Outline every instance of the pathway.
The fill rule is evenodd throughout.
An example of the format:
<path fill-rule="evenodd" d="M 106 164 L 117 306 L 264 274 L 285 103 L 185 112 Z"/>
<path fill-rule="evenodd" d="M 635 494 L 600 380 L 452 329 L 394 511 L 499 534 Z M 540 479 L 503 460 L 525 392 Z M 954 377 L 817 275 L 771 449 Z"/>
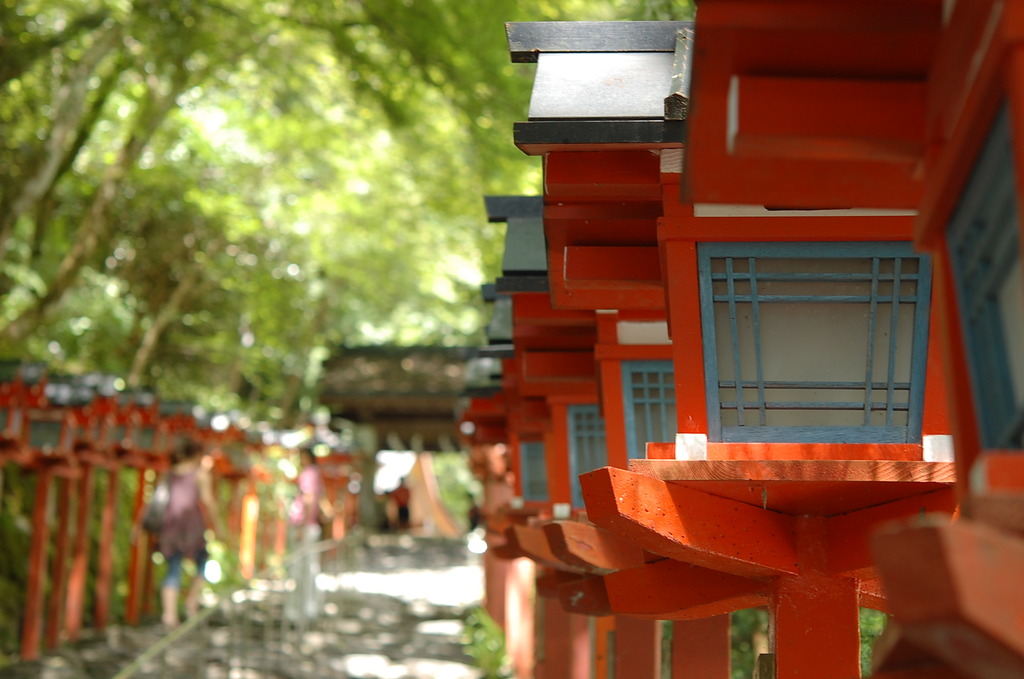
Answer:
<path fill-rule="evenodd" d="M 341 679 L 478 679 L 481 675 L 466 655 L 461 642 L 463 615 L 482 600 L 483 584 L 479 557 L 469 552 L 463 541 L 402 535 L 369 535 L 346 555 L 343 572 L 337 576 L 322 574 L 319 581 L 326 593 L 323 617 L 304 625 L 285 624 L 280 613 L 281 600 L 272 587 L 254 588 L 247 604 L 227 613 L 218 611 L 167 654 L 148 664 L 136 677 L 170 677 L 244 679 L 298 679 L 302 677 L 337 677 Z M 92 635 L 32 663 L 21 663 L 0 669 L 0 679 L 109 679 L 164 635 L 158 624 L 138 627 L 111 627 L 106 635 Z"/>

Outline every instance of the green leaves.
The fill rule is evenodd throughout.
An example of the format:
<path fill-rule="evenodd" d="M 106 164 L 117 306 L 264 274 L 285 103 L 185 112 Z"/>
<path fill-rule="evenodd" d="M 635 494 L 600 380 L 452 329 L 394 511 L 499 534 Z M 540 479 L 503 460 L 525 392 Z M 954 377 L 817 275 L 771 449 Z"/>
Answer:
<path fill-rule="evenodd" d="M 460 344 L 479 343 L 485 319 L 478 286 L 498 275 L 504 227 L 487 223 L 482 198 L 487 193 L 537 193 L 540 189 L 540 160 L 526 157 L 511 143 L 512 122 L 526 116 L 531 73 L 509 62 L 503 22 L 518 20 L 639 18 L 631 3 L 484 0 L 481 4 L 426 0 L 335 1 L 179 0 L 9 0 L 0 21 L 0 297 L 0 353 L 49 361 L 54 370 L 107 370 L 156 388 L 165 397 L 248 409 L 253 416 L 287 416 L 293 401 L 285 384 L 298 378 L 306 403 L 313 403 L 322 359 L 341 345 L 386 342 Z"/>

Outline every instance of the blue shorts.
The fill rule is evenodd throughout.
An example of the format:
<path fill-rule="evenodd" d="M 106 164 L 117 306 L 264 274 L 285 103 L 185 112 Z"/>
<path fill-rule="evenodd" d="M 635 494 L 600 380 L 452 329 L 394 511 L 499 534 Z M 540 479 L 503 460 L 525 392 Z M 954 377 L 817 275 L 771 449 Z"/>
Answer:
<path fill-rule="evenodd" d="M 181 576 L 184 554 L 180 552 L 176 552 L 167 557 L 167 571 L 162 583 L 162 587 L 180 589 L 181 585 L 182 576 Z M 203 575 L 205 564 L 208 558 L 208 554 L 204 548 L 196 556 L 195 560 L 198 577 L 202 577 Z"/>

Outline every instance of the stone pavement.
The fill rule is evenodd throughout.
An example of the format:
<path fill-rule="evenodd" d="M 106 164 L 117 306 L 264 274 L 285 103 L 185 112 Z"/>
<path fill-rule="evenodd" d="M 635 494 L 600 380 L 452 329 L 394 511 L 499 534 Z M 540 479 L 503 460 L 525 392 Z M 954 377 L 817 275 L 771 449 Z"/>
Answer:
<path fill-rule="evenodd" d="M 287 623 L 282 614 L 284 593 L 275 582 L 259 583 L 244 596 L 236 595 L 234 603 L 216 611 L 172 646 L 140 666 L 134 677 L 203 677 L 233 679 L 297 679 L 301 677 L 337 677 L 341 679 L 479 679 L 482 675 L 466 654 L 461 641 L 464 615 L 482 600 L 483 582 L 479 556 L 472 554 L 462 540 L 394 535 L 369 535 L 357 541 L 341 558 L 342 569 L 335 575 L 328 566 L 318 580 L 325 597 L 324 614 L 313 620 Z M 110 679 L 166 634 L 159 624 L 134 627 L 111 627 L 105 635 L 93 634 L 37 661 L 0 668 L 0 679 Z"/>

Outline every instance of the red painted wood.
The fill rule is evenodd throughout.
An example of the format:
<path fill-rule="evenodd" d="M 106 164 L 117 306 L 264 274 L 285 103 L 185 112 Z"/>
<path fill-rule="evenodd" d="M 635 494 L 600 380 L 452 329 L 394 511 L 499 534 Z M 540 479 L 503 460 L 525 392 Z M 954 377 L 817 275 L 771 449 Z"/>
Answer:
<path fill-rule="evenodd" d="M 727 614 L 736 610 L 761 606 L 768 603 L 768 586 L 761 580 L 736 576 L 670 559 L 663 559 L 636 568 L 617 571 L 603 576 L 608 599 L 612 611 L 619 614 L 666 620 L 694 620 Z"/>
<path fill-rule="evenodd" d="M 543 525 L 543 530 L 547 538 L 551 554 L 564 563 L 581 568 L 587 568 L 597 572 L 639 567 L 644 563 L 644 555 L 641 549 L 592 524 L 579 521 L 553 521 Z"/>
<path fill-rule="evenodd" d="M 871 545 L 871 540 L 875 532 L 887 522 L 936 514 L 951 517 L 957 505 L 955 488 L 950 487 L 828 518 L 827 543 L 827 573 L 863 578 L 876 576 Z"/>
<path fill-rule="evenodd" d="M 106 627 L 109 616 L 111 599 L 113 568 L 113 539 L 116 521 L 116 504 L 120 473 L 119 469 L 108 470 L 108 481 L 102 509 L 99 540 L 97 551 L 97 570 L 94 582 L 95 604 L 94 622 L 97 629 L 103 631 Z"/>
<path fill-rule="evenodd" d="M 538 642 L 535 636 L 535 616 L 534 595 L 535 569 L 533 563 L 527 559 L 518 559 L 511 562 L 505 582 L 505 617 L 498 619 L 506 631 L 506 645 L 514 667 L 516 679 L 532 679 L 535 647 Z"/>
<path fill-rule="evenodd" d="M 859 602 L 855 581 L 805 574 L 798 577 L 788 576 L 779 577 L 773 581 L 770 623 L 770 651 L 775 654 L 775 676 L 779 679 L 794 679 L 800 677 L 812 677 L 824 679 L 847 679 L 860 676 L 860 647 L 858 609 Z"/>
<path fill-rule="evenodd" d="M 594 571 L 586 564 L 579 565 L 566 563 L 560 560 L 552 551 L 546 534 L 541 525 L 532 525 L 513 525 L 508 530 L 514 533 L 515 542 L 525 555 L 539 564 L 565 572 L 583 573 Z"/>
<path fill-rule="evenodd" d="M 687 488 L 709 493 L 755 506 L 795 515 L 807 514 L 830 516 L 857 510 L 952 486 L 955 480 L 952 463 L 890 460 L 703 460 L 696 461 L 664 460 L 630 460 L 630 472 L 669 482 L 670 489 Z"/>
<path fill-rule="evenodd" d="M 603 577 L 596 575 L 587 577 L 582 577 L 561 583 L 557 589 L 557 597 L 564 609 L 575 614 L 590 616 L 606 616 L 612 613 L 612 609 Z"/>
<path fill-rule="evenodd" d="M 666 301 L 672 346 L 676 398 L 677 428 L 680 433 L 695 433 L 704 434 L 708 431 L 707 412 L 704 383 L 703 338 L 701 331 L 701 315 L 699 299 L 696 246 L 692 241 L 668 240 L 663 245 L 666 254 L 667 270 L 672 272 L 666 287 Z"/>
<path fill-rule="evenodd" d="M 259 513 L 259 500 L 254 488 L 251 483 L 249 488 L 242 501 L 241 524 L 241 530 L 239 536 L 239 556 L 240 570 L 244 578 L 251 578 L 255 572 L 256 554 L 256 535 Z"/>
<path fill-rule="evenodd" d="M 149 560 L 148 551 L 143 553 L 146 549 L 146 540 L 142 539 L 132 544 L 129 554 L 127 577 L 128 590 L 125 605 L 125 620 L 130 624 L 138 624 L 140 616 L 141 600 L 140 577 L 144 580 L 144 576 L 141 572 L 143 562 Z M 132 517 L 138 517 L 145 502 L 147 485 L 146 476 L 146 469 L 141 468 L 136 470 L 137 478 L 137 486 L 133 503 Z"/>
<path fill-rule="evenodd" d="M 875 540 L 875 555 L 889 594 L 892 610 L 909 642 L 948 665 L 964 677 L 1007 677 L 1024 675 L 1024 630 L 1019 613 L 1024 605 L 1024 580 L 1018 576 L 1024 567 L 1024 542 L 1017 536 L 966 519 L 951 524 L 897 527 L 880 533 Z"/>
<path fill-rule="evenodd" d="M 153 615 L 155 611 L 156 585 L 155 587 L 156 571 L 153 556 L 157 549 L 158 539 L 156 535 L 151 534 L 146 536 L 143 564 L 143 572 L 141 592 L 141 617 L 147 617 Z"/>
<path fill-rule="evenodd" d="M 678 239 L 699 242 L 787 242 L 908 241 L 913 237 L 914 217 L 907 215 L 893 215 L 864 217 L 848 216 L 750 216 L 694 217 L 692 211 L 663 219 L 659 226 L 659 238 L 664 242 Z"/>
<path fill-rule="evenodd" d="M 860 675 L 859 597 L 857 584 L 853 579 L 832 577 L 825 573 L 827 562 L 826 542 L 828 527 L 827 521 L 820 517 L 799 517 L 797 524 L 797 545 L 801 568 L 799 576 L 779 576 L 771 584 L 769 652 L 774 654 L 776 679 L 794 679 L 798 677 L 819 677 L 823 679 L 849 679 Z"/>
<path fill-rule="evenodd" d="M 628 462 L 628 446 L 625 419 L 621 361 L 601 360 L 599 366 L 602 411 L 604 418 L 607 461 L 610 466 L 625 468 Z"/>
<path fill-rule="evenodd" d="M 943 367 L 942 348 L 942 327 L 938 322 L 932 322 L 929 326 L 924 405 L 922 416 L 922 435 L 947 435 L 952 433 L 949 412 L 949 395 Z M 931 318 L 936 318 L 939 313 L 939 301 L 934 295 L 931 302 Z"/>
<path fill-rule="evenodd" d="M 46 581 L 47 551 L 50 539 L 50 529 L 48 518 L 49 492 L 54 476 L 51 470 L 44 468 L 37 474 L 32 517 L 32 536 L 28 558 L 28 572 L 20 654 L 22 660 L 35 660 L 39 657 L 42 631 Z"/>
<path fill-rule="evenodd" d="M 569 614 L 562 608 L 557 599 L 546 597 L 538 597 L 536 604 L 538 610 L 537 615 L 541 625 L 536 653 L 535 679 L 553 679 L 570 676 L 572 671 L 572 648 L 569 630 Z"/>
<path fill-rule="evenodd" d="M 992 121 L 1005 96 L 1003 67 L 1009 35 L 1013 33 L 1012 23 L 993 14 L 1003 10 L 1002 5 L 991 0 L 980 0 L 972 3 L 957 3 L 954 21 L 948 22 L 942 36 L 930 79 L 929 117 L 932 146 L 923 169 L 926 178 L 924 194 L 920 202 L 915 239 L 929 250 L 937 246 L 937 239 L 943 236 L 950 215 L 958 200 L 963 186 L 973 166 L 976 155 L 986 137 Z"/>
<path fill-rule="evenodd" d="M 596 359 L 603 361 L 642 360 L 672 360 L 672 344 L 654 345 L 632 345 L 610 344 L 598 344 L 594 349 Z"/>
<path fill-rule="evenodd" d="M 882 161 L 915 164 L 923 155 L 925 119 L 925 84 L 923 80 L 905 81 L 818 77 L 781 77 L 739 74 L 732 83 L 738 101 L 735 136 L 730 139 L 731 152 L 734 156 L 793 158 L 846 161 Z"/>
<path fill-rule="evenodd" d="M 934 277 L 932 294 L 938 299 L 935 308 L 939 315 L 931 320 L 942 329 L 943 370 L 948 388 L 951 431 L 954 437 L 956 470 L 958 481 L 957 486 L 961 503 L 969 494 L 968 484 L 973 466 L 980 453 L 980 431 L 973 400 L 970 374 L 966 358 L 966 346 L 959 320 L 960 316 L 950 264 L 946 255 L 945 238 L 941 237 L 941 248 L 932 252 Z"/>
<path fill-rule="evenodd" d="M 572 245 L 564 248 L 564 282 L 567 288 L 602 287 L 606 289 L 641 289 L 654 287 L 660 291 L 662 278 L 658 248 L 654 246 L 608 245 Z"/>
<path fill-rule="evenodd" d="M 765 577 L 776 574 L 797 572 L 792 518 L 783 514 L 659 480 L 642 474 L 608 467 L 580 475 L 589 520 L 614 534 L 656 554 L 728 573 L 749 577 Z M 685 513 L 676 509 L 686 507 Z M 749 536 L 757 536 L 756 542 Z"/>
<path fill-rule="evenodd" d="M 721 615 L 699 620 L 674 621 L 671 652 L 671 679 L 730 679 L 730 619 L 728 615 Z"/>
<path fill-rule="evenodd" d="M 571 483 L 569 459 L 567 411 L 567 404 L 554 402 L 550 404 L 551 414 L 551 430 L 545 437 L 545 459 L 548 482 L 548 497 L 552 503 L 571 503 Z"/>
<path fill-rule="evenodd" d="M 594 619 L 593 666 L 595 679 L 605 679 L 611 676 L 609 672 L 610 650 L 614 641 L 615 617 L 611 615 L 605 615 Z"/>
<path fill-rule="evenodd" d="M 918 444 L 854 444 L 763 442 L 733 443 L 707 442 L 707 455 L 709 460 L 886 460 L 921 461 L 923 454 L 922 446 Z M 675 444 L 663 442 L 648 442 L 648 457 L 652 457 L 652 451 L 657 459 L 675 459 Z"/>
<path fill-rule="evenodd" d="M 616 616 L 614 652 L 614 661 L 615 677 L 635 677 L 641 679 L 657 677 L 660 670 L 660 650 L 661 642 L 659 622 L 651 620 L 646 620 L 624 616 Z"/>
<path fill-rule="evenodd" d="M 554 203 L 611 202 L 625 201 L 634 202 L 660 202 L 661 197 L 660 178 L 660 161 L 658 156 L 646 149 L 627 151 L 559 152 L 546 155 L 544 166 L 545 218 L 551 216 L 547 206 Z"/>
<path fill-rule="evenodd" d="M 89 564 L 89 555 L 92 538 L 90 532 L 94 490 L 94 469 L 92 465 L 84 465 L 78 483 L 74 541 L 71 565 L 68 577 L 65 619 L 65 627 L 68 639 L 74 641 L 78 639 L 81 630 L 85 596 L 85 590 Z"/>
<path fill-rule="evenodd" d="M 596 379 L 596 368 L 593 353 L 586 351 L 525 351 L 522 355 L 522 375 L 525 381 L 592 381 Z"/>
<path fill-rule="evenodd" d="M 56 534 L 50 576 L 50 590 L 48 595 L 45 630 L 45 646 L 50 650 L 59 644 L 64 620 L 63 615 L 65 600 L 69 537 L 69 529 L 72 517 L 71 508 L 73 487 L 71 479 L 58 479 Z"/>
<path fill-rule="evenodd" d="M 693 64 L 692 106 L 688 121 L 691 130 L 700 130 L 689 135 L 684 168 L 684 195 L 692 202 L 810 207 L 840 207 L 861 206 L 913 208 L 921 196 L 922 182 L 914 163 L 826 161 L 799 157 L 762 159 L 730 156 L 726 144 L 730 86 L 734 75 L 769 74 L 779 76 L 912 81 L 924 82 L 940 29 L 941 2 L 900 4 L 898 10 L 878 2 L 833 2 L 826 5 L 794 1 L 767 3 L 733 0 L 706 2 L 697 16 L 696 34 L 702 37 Z M 774 102 L 780 114 L 802 115 L 786 100 Z M 891 40 L 877 40 L 880 33 L 893 36 Z M 864 50 L 864 44 L 873 44 L 873 50 Z"/>

